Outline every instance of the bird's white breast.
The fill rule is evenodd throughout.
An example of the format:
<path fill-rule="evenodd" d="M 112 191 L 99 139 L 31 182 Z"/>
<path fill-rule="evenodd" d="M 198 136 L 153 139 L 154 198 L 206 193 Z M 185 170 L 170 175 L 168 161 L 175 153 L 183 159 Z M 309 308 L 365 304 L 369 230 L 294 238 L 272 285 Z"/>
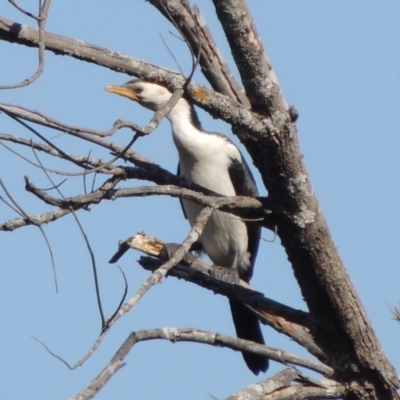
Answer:
<path fill-rule="evenodd" d="M 190 132 L 191 126 L 182 127 L 177 133 L 173 123 L 173 138 L 179 153 L 180 171 L 181 175 L 196 183 L 220 194 L 234 197 L 236 193 L 229 174 L 229 166 L 233 158 L 242 161 L 240 153 L 236 146 L 220 136 L 206 133 Z M 215 211 L 210 218 L 200 238 L 204 249 L 214 264 L 231 268 L 236 260 L 239 270 L 247 270 L 250 265 L 249 255 L 247 251 L 248 245 L 248 238 L 246 225 L 237 217 L 231 214 Z M 183 199 L 183 208 L 192 226 L 202 209 L 200 205 Z"/>

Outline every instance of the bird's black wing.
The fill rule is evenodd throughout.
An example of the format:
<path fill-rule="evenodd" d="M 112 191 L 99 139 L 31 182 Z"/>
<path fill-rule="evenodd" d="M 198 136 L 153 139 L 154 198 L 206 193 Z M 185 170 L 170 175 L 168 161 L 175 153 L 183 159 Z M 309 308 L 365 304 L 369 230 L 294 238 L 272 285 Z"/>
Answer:
<path fill-rule="evenodd" d="M 258 316 L 241 303 L 230 298 L 230 305 L 237 336 L 242 339 L 253 341 L 264 345 L 264 341 L 259 322 Z M 242 155 L 242 160 L 232 159 L 228 171 L 237 196 L 238 195 L 253 197 L 258 196 L 258 191 L 252 173 Z M 254 265 L 258 250 L 261 233 L 261 228 L 256 222 L 245 221 L 248 233 L 248 251 L 250 254 L 250 267 L 244 276 L 239 276 L 243 279 L 249 282 L 253 272 Z M 250 370 L 257 375 L 260 371 L 265 372 L 268 368 L 269 362 L 267 357 L 245 352 L 241 352 L 245 361 Z"/>
<path fill-rule="evenodd" d="M 236 195 L 254 197 L 258 196 L 258 192 L 254 178 L 245 160 L 242 155 L 242 161 L 235 159 L 231 159 L 228 171 L 236 193 Z M 246 221 L 245 222 L 248 232 L 248 251 L 250 254 L 251 267 L 249 268 L 247 276 L 241 278 L 246 280 L 248 282 L 251 278 L 255 261 L 257 255 L 261 233 L 261 228 L 257 223 Z"/>

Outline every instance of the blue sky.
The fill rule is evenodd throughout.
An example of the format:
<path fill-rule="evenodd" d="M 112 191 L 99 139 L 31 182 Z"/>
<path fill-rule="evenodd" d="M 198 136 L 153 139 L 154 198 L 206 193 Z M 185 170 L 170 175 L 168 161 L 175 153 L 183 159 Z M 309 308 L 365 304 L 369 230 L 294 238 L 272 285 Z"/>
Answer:
<path fill-rule="evenodd" d="M 342 258 L 386 352 L 396 368 L 400 368 L 399 325 L 392 320 L 387 304 L 397 304 L 400 299 L 399 266 L 400 186 L 399 182 L 400 124 L 400 4 L 396 2 L 343 2 L 291 1 L 281 2 L 251 0 L 249 4 L 265 47 L 274 66 L 286 100 L 299 110 L 298 130 L 301 147 L 310 178 Z M 0 303 L 2 356 L 0 362 L 2 381 L 0 392 L 4 398 L 65 399 L 77 393 L 99 372 L 131 331 L 165 326 L 190 327 L 234 334 L 227 300 L 190 284 L 170 278 L 151 290 L 132 312 L 117 323 L 92 358 L 81 368 L 71 372 L 30 337 L 37 337 L 72 364 L 86 353 L 99 333 L 100 322 L 95 301 L 90 259 L 71 215 L 45 227 L 56 259 L 59 293 L 55 293 L 49 256 L 39 230 L 29 227 L 1 235 L 2 275 L 0 282 Z M 127 364 L 95 398 L 193 399 L 223 398 L 257 379 L 246 369 L 240 353 L 194 344 L 174 344 L 154 341 L 136 345 L 126 360 Z M 149 4 L 142 1 L 129 2 L 67 1 L 53 0 L 47 27 L 48 31 L 93 43 L 175 70 L 177 66 L 162 41 L 161 34 L 187 74 L 190 69 L 190 58 L 186 46 L 168 32 L 174 30 Z M 45 71 L 38 81 L 24 89 L 0 91 L 0 101 L 25 106 L 70 124 L 105 130 L 117 119 L 129 119 L 145 126 L 152 114 L 127 100 L 104 92 L 105 85 L 125 83 L 129 77 L 86 63 L 46 53 Z M 118 241 L 141 231 L 167 241 L 181 241 L 189 230 L 176 199 L 158 197 L 105 203 L 79 215 L 96 254 L 106 315 L 111 314 L 119 301 L 123 288 L 121 276 L 107 261 L 116 249 Z M 299 309 L 306 308 L 284 252 L 277 239 L 273 244 L 262 241 L 252 285 L 271 298 Z M 32 216 L 49 208 L 25 192 L 23 176 L 27 174 L 38 187 L 50 186 L 43 173 L 0 147 L 0 174 L 15 198 Z M 27 78 L 36 68 L 37 51 L 0 41 L 0 84 L 12 84 Z M 135 150 L 173 172 L 176 168 L 177 155 L 172 142 L 168 122 L 164 121 L 158 130 L 135 144 Z M 39 131 L 73 154 L 90 154 L 108 160 L 110 155 L 99 149 L 40 127 Z M 127 275 L 131 295 L 148 276 L 136 263 L 140 254 L 131 251 L 118 262 Z M 202 10 L 222 52 L 232 66 L 230 52 L 209 1 L 197 2 Z M 264 335 L 268 345 L 304 355 L 304 351 L 285 337 L 265 327 Z M 223 132 L 238 143 L 227 125 L 199 111 L 205 129 Z M 27 132 L 4 115 L 0 115 L 0 132 L 31 138 Z M 33 24 L 4 1 L 0 15 L 20 23 Z M 82 192 L 82 179 L 74 178 L 63 185 L 66 196 Z M 16 217 L 11 210 L 0 203 L 0 222 Z M 124 129 L 115 136 L 117 143 L 128 144 L 132 134 Z M 42 156 L 45 165 L 67 169 L 67 165 Z M 273 362 L 268 376 L 283 368 Z M 207 84 L 198 72 L 194 81 Z M 266 193 L 255 170 L 261 194 Z M 31 1 L 19 1 L 22 6 L 30 7 Z M 271 234 L 264 230 L 263 236 L 270 240 Z M 33 160 L 31 151 L 24 151 Z"/>

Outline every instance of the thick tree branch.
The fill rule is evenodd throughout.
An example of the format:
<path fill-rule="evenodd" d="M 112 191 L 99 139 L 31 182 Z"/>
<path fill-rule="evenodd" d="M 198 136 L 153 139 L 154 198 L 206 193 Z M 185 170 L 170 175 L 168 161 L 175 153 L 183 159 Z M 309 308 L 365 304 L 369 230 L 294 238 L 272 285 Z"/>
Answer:
<path fill-rule="evenodd" d="M 44 44 L 46 49 L 51 51 L 58 55 L 67 55 L 80 60 L 103 66 L 118 72 L 124 72 L 130 74 L 136 70 L 138 74 L 147 73 L 154 74 L 154 80 L 159 77 L 158 71 L 162 71 L 166 72 L 168 70 L 153 66 L 150 71 L 146 71 L 151 64 L 126 56 L 114 51 L 110 51 L 104 48 L 83 42 L 75 39 L 71 39 L 58 35 L 44 32 Z M 20 44 L 31 47 L 38 47 L 39 39 L 38 30 L 28 26 L 0 17 L 0 40 L 4 40 L 13 43 Z M 180 74 L 171 72 L 170 73 L 180 77 Z"/>
<path fill-rule="evenodd" d="M 294 385 L 271 392 L 267 393 L 265 397 L 261 397 L 260 399 L 276 400 L 329 400 L 327 399 L 337 400 L 346 395 L 349 391 L 347 387 L 334 381 L 321 380 L 321 387 L 304 384 L 300 385 Z M 260 398 L 255 396 L 256 393 L 258 395 L 259 391 L 254 389 L 260 389 L 257 384 L 246 390 L 240 391 L 237 395 L 231 396 L 226 400 L 252 400 Z"/>
<path fill-rule="evenodd" d="M 277 81 L 265 54 L 244 0 L 214 0 L 218 16 L 228 39 L 233 54 L 237 62 L 245 88 L 253 108 L 269 117 L 276 135 L 271 137 L 271 131 L 242 137 L 256 165 L 261 173 L 271 199 L 278 210 L 278 231 L 310 311 L 313 322 L 315 337 L 323 349 L 327 351 L 330 362 L 341 378 L 346 379 L 357 376 L 363 381 L 367 375 L 369 382 L 373 387 L 375 398 L 386 399 L 399 398 L 394 388 L 399 387 L 399 381 L 393 368 L 383 351 L 364 309 L 341 261 L 308 179 L 297 140 L 297 133 L 288 108 L 281 96 Z M 355 395 L 365 399 L 370 398 L 372 392 L 366 390 Z"/>
<path fill-rule="evenodd" d="M 186 78 L 179 73 L 147 63 L 125 55 L 81 41 L 45 32 L 44 41 L 46 49 L 58 55 L 66 55 L 81 60 L 144 79 L 167 84 L 171 90 L 182 88 Z M 261 118 L 236 102 L 223 95 L 192 83 L 188 87 L 187 94 L 193 102 L 216 117 L 220 118 L 233 125 L 257 132 L 273 129 L 273 125 L 266 118 Z M 0 17 L 0 40 L 3 40 L 32 47 L 37 47 L 38 39 L 38 30 Z"/>
<path fill-rule="evenodd" d="M 336 399 L 344 395 L 346 391 L 346 387 L 332 380 L 325 379 L 315 380 L 304 379 L 304 375 L 300 373 L 296 370 L 291 368 L 286 369 L 271 377 L 258 383 L 254 383 L 242 389 L 225 400 L 253 400 L 257 399 L 282 400 L 309 400 L 313 399 L 320 400 Z M 301 383 L 293 383 L 296 381 Z"/>
<path fill-rule="evenodd" d="M 264 51 L 264 49 L 257 32 L 256 28 L 245 1 L 230 0 L 226 1 L 213 0 L 217 14 L 225 33 L 230 46 L 244 86 L 253 110 L 262 114 L 277 112 L 278 111 L 284 113 L 288 111 L 288 107 L 281 95 L 279 84 L 271 63 Z"/>

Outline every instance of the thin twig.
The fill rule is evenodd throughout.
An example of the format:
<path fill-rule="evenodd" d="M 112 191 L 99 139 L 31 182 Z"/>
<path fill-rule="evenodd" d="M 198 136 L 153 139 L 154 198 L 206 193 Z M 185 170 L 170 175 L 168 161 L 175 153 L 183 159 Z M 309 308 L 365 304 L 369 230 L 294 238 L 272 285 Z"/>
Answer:
<path fill-rule="evenodd" d="M 122 296 L 120 302 L 115 310 L 115 311 L 111 316 L 106 322 L 105 326 L 103 328 L 102 333 L 109 329 L 109 322 L 113 320 L 116 316 L 116 315 L 124 303 L 126 299 L 128 290 L 128 283 L 124 272 L 118 265 L 118 268 L 120 271 L 123 277 L 124 281 L 124 291 Z"/>
<path fill-rule="evenodd" d="M 105 320 L 101 299 L 97 270 L 96 262 L 94 253 L 89 240 L 83 227 L 73 208 L 71 206 L 70 209 L 75 220 L 83 237 L 88 251 L 90 256 L 93 274 L 95 285 L 96 297 L 102 325 L 102 330 L 104 329 L 106 321 Z M 61 197 L 65 199 L 63 194 L 53 181 L 51 177 L 47 171 L 43 167 L 43 170 L 48 179 L 54 186 Z M 31 148 L 39 164 L 42 166 L 42 164 L 34 148 Z"/>
<path fill-rule="evenodd" d="M 50 243 L 50 242 L 42 226 L 35 223 L 31 218 L 16 201 L 12 196 L 8 190 L 1 177 L 0 178 L 0 185 L 3 189 L 7 196 L 18 211 L 19 214 L 24 216 L 25 219 L 29 221 L 29 223 L 37 227 L 40 231 L 44 239 L 49 252 L 52 266 L 56 293 L 58 293 L 58 284 L 57 280 L 56 267 L 54 257 Z"/>
<path fill-rule="evenodd" d="M 80 167 L 85 168 L 85 172 L 70 173 L 67 175 L 72 176 L 80 176 L 93 173 L 101 170 L 107 167 L 113 163 L 123 155 L 134 143 L 141 134 L 136 133 L 136 134 L 126 146 L 115 156 L 111 160 L 104 163 L 97 167 L 87 170 L 86 167 L 77 162 L 71 157 L 66 153 L 47 139 L 36 130 L 20 119 L 11 113 L 3 109 L 3 112 L 7 114 L 10 117 L 15 120 L 33 133 L 52 147 L 57 151 L 67 160 L 72 162 Z M 42 169 L 45 170 L 45 169 L 42 165 Z"/>
<path fill-rule="evenodd" d="M 37 150 L 42 151 L 52 156 L 57 157 L 64 159 L 62 154 L 55 150 L 52 146 L 48 146 L 41 143 L 35 142 L 31 140 L 27 140 L 10 135 L 0 134 L 0 145 L 1 145 L 14 154 L 30 164 L 38 168 L 42 169 L 42 167 L 38 164 L 29 159 L 5 144 L 1 140 L 13 141 L 12 142 L 25 146 L 33 147 Z M 94 158 L 89 159 L 83 156 L 74 156 L 70 154 L 68 155 L 75 160 L 75 164 L 81 164 L 82 168 L 86 168 L 86 164 L 96 167 L 104 165 L 100 159 Z M 46 167 L 46 171 L 65 176 L 77 176 L 69 172 Z M 99 172 L 106 174 L 113 174 L 118 173 L 118 168 L 113 166 L 106 166 L 103 170 Z"/>
<path fill-rule="evenodd" d="M 85 195 L 87 195 L 86 180 L 86 175 L 87 174 L 83 175 L 83 187 Z M 91 153 L 91 149 L 90 149 L 88 155 L 87 154 L 87 159 L 88 161 Z M 85 164 L 85 171 L 87 167 L 86 166 Z M 88 162 L 85 163 L 88 164 Z"/>
<path fill-rule="evenodd" d="M 160 32 L 160 36 L 162 41 L 168 52 L 173 59 L 177 67 L 182 75 L 183 75 L 183 71 L 177 59 L 168 45 L 165 40 L 162 34 Z M 183 40 L 180 38 L 179 38 L 179 39 Z"/>
<path fill-rule="evenodd" d="M 45 59 L 44 55 L 45 51 L 44 39 L 45 27 L 47 20 L 49 8 L 50 8 L 51 0 L 44 0 L 44 4 L 40 6 L 39 15 L 40 16 L 36 17 L 32 14 L 26 11 L 21 7 L 16 4 L 14 0 L 9 0 L 10 3 L 26 15 L 30 17 L 35 19 L 38 23 L 38 65 L 37 69 L 34 74 L 30 77 L 19 83 L 11 85 L 1 85 L 0 89 L 14 89 L 23 87 L 27 86 L 39 78 L 42 73 L 44 69 L 44 63 Z"/>
<path fill-rule="evenodd" d="M 33 336 L 31 336 L 33 340 L 37 341 L 38 343 L 42 345 L 49 354 L 63 363 L 67 368 L 71 370 L 74 369 L 70 364 L 59 355 L 53 352 L 44 342 L 37 338 Z"/>
<path fill-rule="evenodd" d="M 37 20 L 35 21 L 39 21 L 39 18 L 35 15 L 27 11 L 16 3 L 15 0 L 9 0 L 7 1 L 11 4 L 22 13 L 31 18 Z"/>
<path fill-rule="evenodd" d="M 17 214 L 23 217 L 24 217 L 24 214 L 16 207 L 10 202 L 6 199 L 1 196 L 0 195 L 0 200 L 5 204 L 12 210 Z M 0 185 L 1 187 L 1 183 Z"/>

